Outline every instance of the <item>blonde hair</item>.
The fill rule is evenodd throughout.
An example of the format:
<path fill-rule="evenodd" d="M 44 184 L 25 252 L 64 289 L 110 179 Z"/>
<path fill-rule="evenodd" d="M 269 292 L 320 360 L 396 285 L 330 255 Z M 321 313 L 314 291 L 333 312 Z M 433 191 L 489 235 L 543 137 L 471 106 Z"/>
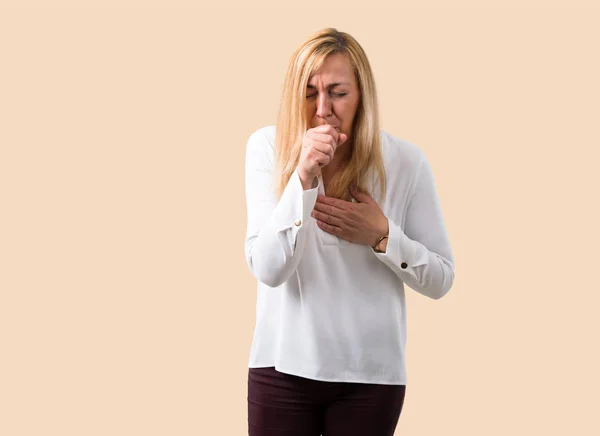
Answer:
<path fill-rule="evenodd" d="M 373 168 L 373 186 L 375 186 L 375 175 L 379 175 L 381 202 L 385 195 L 386 187 L 385 176 L 380 139 L 378 104 L 374 79 L 370 65 L 364 50 L 353 37 L 334 28 L 325 28 L 313 34 L 295 51 L 290 60 L 283 88 L 283 93 L 277 118 L 275 142 L 275 187 L 279 199 L 298 164 L 302 145 L 302 139 L 309 126 L 306 116 L 306 95 L 308 82 L 312 74 L 320 68 L 327 56 L 337 53 L 344 53 L 352 64 L 360 93 L 360 99 L 355 116 L 349 141 L 353 141 L 350 160 L 333 176 L 327 190 L 327 195 L 347 200 L 351 199 L 348 189 L 352 183 L 367 191 L 367 175 Z"/>

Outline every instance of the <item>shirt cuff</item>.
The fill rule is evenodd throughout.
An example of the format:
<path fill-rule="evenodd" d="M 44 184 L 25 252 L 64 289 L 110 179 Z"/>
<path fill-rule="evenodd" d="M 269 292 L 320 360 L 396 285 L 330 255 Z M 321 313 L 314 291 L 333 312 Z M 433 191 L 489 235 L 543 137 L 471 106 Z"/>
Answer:
<path fill-rule="evenodd" d="M 411 240 L 394 221 L 388 218 L 389 228 L 388 240 L 385 252 L 381 253 L 376 251 L 371 246 L 371 250 L 375 256 L 387 265 L 393 270 L 397 272 L 404 272 L 416 279 L 417 277 L 413 269 L 428 262 L 428 253 L 424 250 L 419 250 L 418 244 Z"/>
<path fill-rule="evenodd" d="M 289 236 L 291 245 L 295 247 L 298 232 L 302 230 L 308 223 L 318 195 L 320 183 L 317 178 L 317 184 L 313 183 L 313 188 L 304 191 L 297 169 L 292 174 L 288 183 L 280 199 L 280 205 L 274 218 L 276 225 L 276 230 L 280 232 L 291 229 Z"/>

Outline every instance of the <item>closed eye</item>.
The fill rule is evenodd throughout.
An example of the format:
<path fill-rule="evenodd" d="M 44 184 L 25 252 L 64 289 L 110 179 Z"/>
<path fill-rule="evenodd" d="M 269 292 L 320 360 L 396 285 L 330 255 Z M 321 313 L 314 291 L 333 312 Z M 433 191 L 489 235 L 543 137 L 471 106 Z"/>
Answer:
<path fill-rule="evenodd" d="M 331 95 L 335 96 L 336 97 L 342 97 L 348 94 L 346 93 L 332 93 Z M 309 98 L 313 98 L 317 96 L 319 94 L 311 94 L 313 95 L 308 95 L 305 97 Z"/>

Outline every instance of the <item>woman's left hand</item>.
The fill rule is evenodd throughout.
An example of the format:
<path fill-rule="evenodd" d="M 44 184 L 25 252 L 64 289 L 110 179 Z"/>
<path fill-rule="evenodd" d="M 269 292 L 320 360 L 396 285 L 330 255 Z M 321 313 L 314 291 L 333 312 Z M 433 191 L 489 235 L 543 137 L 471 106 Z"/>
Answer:
<path fill-rule="evenodd" d="M 388 235 L 389 229 L 388 220 L 374 199 L 366 192 L 351 188 L 350 192 L 355 199 L 359 201 L 358 203 L 351 202 L 331 197 L 319 195 L 311 214 L 317 221 L 318 226 L 323 230 L 350 242 L 373 246 L 380 237 Z"/>

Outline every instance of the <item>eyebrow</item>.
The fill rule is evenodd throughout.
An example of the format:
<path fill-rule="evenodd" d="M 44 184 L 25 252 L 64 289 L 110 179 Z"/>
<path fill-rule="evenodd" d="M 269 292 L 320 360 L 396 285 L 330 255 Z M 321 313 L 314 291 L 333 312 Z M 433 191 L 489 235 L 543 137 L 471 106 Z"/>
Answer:
<path fill-rule="evenodd" d="M 339 85 L 345 85 L 348 83 L 344 82 L 334 82 L 336 83 L 332 83 L 327 86 L 328 89 L 332 88 Z M 315 85 L 309 84 L 308 83 L 307 88 L 312 89 L 316 89 Z"/>

